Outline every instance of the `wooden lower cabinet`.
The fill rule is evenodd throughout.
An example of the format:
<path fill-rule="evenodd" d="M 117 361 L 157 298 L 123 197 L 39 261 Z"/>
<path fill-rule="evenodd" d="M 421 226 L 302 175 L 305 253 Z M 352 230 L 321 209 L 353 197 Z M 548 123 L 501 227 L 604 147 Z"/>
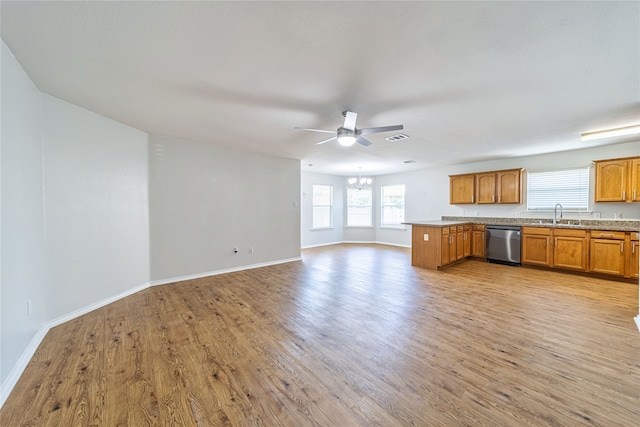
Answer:
<path fill-rule="evenodd" d="M 589 271 L 593 272 L 618 276 L 625 276 L 625 232 L 591 231 Z"/>
<path fill-rule="evenodd" d="M 640 244 L 639 239 L 640 233 L 631 233 L 631 239 L 630 241 L 631 251 L 629 263 L 630 268 L 629 271 L 629 277 L 639 279 L 640 277 Z"/>
<path fill-rule="evenodd" d="M 553 267 L 582 271 L 586 271 L 588 266 L 589 252 L 589 242 L 586 230 L 576 230 L 554 229 L 553 234 L 554 241 L 553 248 Z"/>
<path fill-rule="evenodd" d="M 412 225 L 412 265 L 426 268 L 433 269 L 449 264 L 457 260 L 457 234 L 456 227 L 444 227 L 430 226 Z"/>
<path fill-rule="evenodd" d="M 471 247 L 470 256 L 481 258 L 486 258 L 486 225 L 473 224 L 472 227 Z"/>
<path fill-rule="evenodd" d="M 441 266 L 443 266 L 453 262 L 457 260 L 457 236 L 456 227 L 444 227 L 441 231 L 441 241 L 442 245 L 441 258 Z"/>
<path fill-rule="evenodd" d="M 552 266 L 552 244 L 551 239 L 552 231 L 550 228 L 542 227 L 522 227 L 522 231 L 521 235 L 522 245 L 521 260 L 522 264 L 526 264 L 542 266 Z"/>

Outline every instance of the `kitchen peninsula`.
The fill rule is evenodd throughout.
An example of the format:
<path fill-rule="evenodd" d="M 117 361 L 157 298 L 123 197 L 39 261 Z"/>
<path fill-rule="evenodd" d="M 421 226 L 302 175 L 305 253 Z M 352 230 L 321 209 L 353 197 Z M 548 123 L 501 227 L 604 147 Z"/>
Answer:
<path fill-rule="evenodd" d="M 601 275 L 622 279 L 638 280 L 640 245 L 639 247 L 640 220 L 561 220 L 554 224 L 548 219 L 472 217 L 459 217 L 445 216 L 440 220 L 405 222 L 412 227 L 412 265 L 435 270 L 450 264 L 470 257 L 483 259 L 487 225 L 502 225 L 521 226 L 523 235 L 522 246 L 522 266 L 535 266 Z"/>

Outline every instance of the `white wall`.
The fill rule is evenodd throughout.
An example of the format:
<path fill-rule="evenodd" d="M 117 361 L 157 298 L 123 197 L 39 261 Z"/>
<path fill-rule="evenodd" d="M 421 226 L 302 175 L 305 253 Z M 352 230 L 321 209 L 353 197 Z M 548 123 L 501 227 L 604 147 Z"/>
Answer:
<path fill-rule="evenodd" d="M 146 134 L 39 92 L 3 42 L 1 73 L 2 130 L 1 247 L 1 327 L 0 406 L 51 323 L 61 318 L 149 283 L 148 163 Z M 27 301 L 31 301 L 31 316 L 27 310 Z"/>
<path fill-rule="evenodd" d="M 346 178 L 341 176 L 305 172 L 301 174 L 301 191 L 300 195 L 301 203 L 301 242 L 303 248 L 338 243 L 345 240 L 345 217 L 345 194 Z M 313 194 L 313 185 L 331 185 L 333 188 L 333 228 L 312 230 Z M 366 239 L 366 238 L 361 241 L 370 241 L 374 239 Z"/>
<path fill-rule="evenodd" d="M 1 49 L 1 136 L 1 215 L 0 232 L 1 236 L 0 323 L 0 383 L 4 383 L 22 353 L 48 316 L 48 290 L 45 282 L 44 229 L 40 126 L 40 94 L 3 42 Z M 28 316 L 27 303 L 31 299 L 32 315 Z"/>
<path fill-rule="evenodd" d="M 155 281 L 164 281 L 253 265 L 260 265 L 300 258 L 300 161 L 227 150 L 207 144 L 164 138 L 150 138 L 150 156 L 151 278 Z M 234 246 L 239 248 L 239 254 L 232 253 Z M 249 247 L 254 247 L 254 253 L 249 253 Z"/>
<path fill-rule="evenodd" d="M 149 282 L 149 238 L 147 134 L 103 117 L 56 98 L 42 94 L 42 132 L 44 143 L 44 172 L 46 252 L 50 318 L 56 318 Z"/>
<path fill-rule="evenodd" d="M 526 189 L 526 171 L 541 171 L 586 166 L 591 165 L 593 160 L 640 156 L 640 141 L 601 147 L 597 147 L 565 152 L 448 166 L 374 177 L 373 194 L 374 229 L 344 228 L 345 205 L 344 192 L 346 185 L 346 177 L 307 173 L 302 174 L 303 201 L 302 220 L 302 239 L 303 247 L 347 241 L 375 242 L 403 246 L 410 246 L 411 242 L 410 226 L 405 229 L 379 228 L 380 190 L 381 185 L 405 184 L 406 207 L 405 216 L 407 221 L 415 221 L 439 219 L 443 216 L 472 216 L 505 217 L 527 216 L 526 209 L 526 191 L 523 191 L 523 203 L 518 205 L 449 205 L 449 175 L 515 168 L 525 168 L 523 185 Z M 335 230 L 311 231 L 311 187 L 313 183 L 324 183 L 334 185 L 335 199 Z M 602 219 L 612 219 L 615 212 L 622 213 L 622 219 L 640 219 L 640 208 L 637 203 L 593 203 L 594 168 L 591 166 L 590 210 L 600 212 Z M 570 213 L 564 217 L 571 217 Z"/>

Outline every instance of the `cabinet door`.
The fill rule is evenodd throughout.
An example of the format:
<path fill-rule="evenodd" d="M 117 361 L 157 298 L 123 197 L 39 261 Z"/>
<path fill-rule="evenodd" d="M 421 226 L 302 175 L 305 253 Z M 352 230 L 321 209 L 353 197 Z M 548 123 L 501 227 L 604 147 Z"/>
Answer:
<path fill-rule="evenodd" d="M 464 244 L 463 257 L 465 258 L 470 256 L 471 254 L 471 233 L 470 229 L 464 231 L 464 240 L 463 238 Z"/>
<path fill-rule="evenodd" d="M 640 278 L 640 242 L 636 241 L 631 241 L 631 250 L 630 273 L 630 277 L 635 278 Z"/>
<path fill-rule="evenodd" d="M 553 261 L 554 267 L 576 270 L 582 271 L 586 271 L 587 267 L 588 243 L 585 237 L 555 236 L 554 239 L 554 248 Z"/>
<path fill-rule="evenodd" d="M 596 162 L 595 181 L 595 202 L 621 202 L 626 200 L 627 195 L 627 184 L 629 165 L 629 161 L 625 159 L 615 160 Z"/>
<path fill-rule="evenodd" d="M 462 232 L 457 232 L 456 237 L 456 259 L 461 259 L 465 258 L 465 244 L 466 234 L 463 230 Z"/>
<path fill-rule="evenodd" d="M 547 235 L 537 235 L 539 234 L 532 235 L 522 234 L 522 248 L 521 261 L 523 264 L 527 264 L 545 266 L 551 266 L 552 250 L 550 239 L 551 237 Z"/>
<path fill-rule="evenodd" d="M 451 246 L 451 236 L 447 231 L 446 235 L 444 232 L 441 236 L 441 264 L 443 266 L 452 262 L 450 250 Z M 455 261 L 455 254 L 453 259 Z"/>
<path fill-rule="evenodd" d="M 475 257 L 486 258 L 486 252 L 485 254 L 486 249 L 485 232 L 484 230 L 480 231 L 481 230 L 474 230 L 472 233 L 472 241 L 471 256 Z"/>
<path fill-rule="evenodd" d="M 624 275 L 624 240 L 596 239 L 592 238 L 590 242 L 589 271 L 594 272 L 622 276 Z"/>
<path fill-rule="evenodd" d="M 497 202 L 503 204 L 519 204 L 521 200 L 521 170 L 513 170 L 501 171 L 497 173 L 497 188 L 498 198 Z"/>
<path fill-rule="evenodd" d="M 629 189 L 630 193 L 630 197 L 626 197 L 633 202 L 640 202 L 640 158 L 631 161 L 631 184 Z"/>
<path fill-rule="evenodd" d="M 477 190 L 476 199 L 478 204 L 490 204 L 496 202 L 496 173 L 492 172 L 490 173 L 476 174 L 476 184 Z"/>
<path fill-rule="evenodd" d="M 456 175 L 450 176 L 450 204 L 473 204 L 475 201 L 475 174 L 469 174 L 467 175 Z"/>

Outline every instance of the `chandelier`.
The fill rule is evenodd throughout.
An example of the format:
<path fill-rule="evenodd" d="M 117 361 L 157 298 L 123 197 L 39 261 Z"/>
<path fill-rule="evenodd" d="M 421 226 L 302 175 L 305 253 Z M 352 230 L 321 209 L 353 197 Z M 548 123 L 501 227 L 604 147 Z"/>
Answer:
<path fill-rule="evenodd" d="M 372 178 L 363 177 L 361 176 L 361 172 L 359 169 L 358 176 L 359 177 L 352 177 L 348 179 L 348 183 L 349 187 L 355 189 L 359 190 L 366 189 L 370 187 L 372 183 Z"/>

